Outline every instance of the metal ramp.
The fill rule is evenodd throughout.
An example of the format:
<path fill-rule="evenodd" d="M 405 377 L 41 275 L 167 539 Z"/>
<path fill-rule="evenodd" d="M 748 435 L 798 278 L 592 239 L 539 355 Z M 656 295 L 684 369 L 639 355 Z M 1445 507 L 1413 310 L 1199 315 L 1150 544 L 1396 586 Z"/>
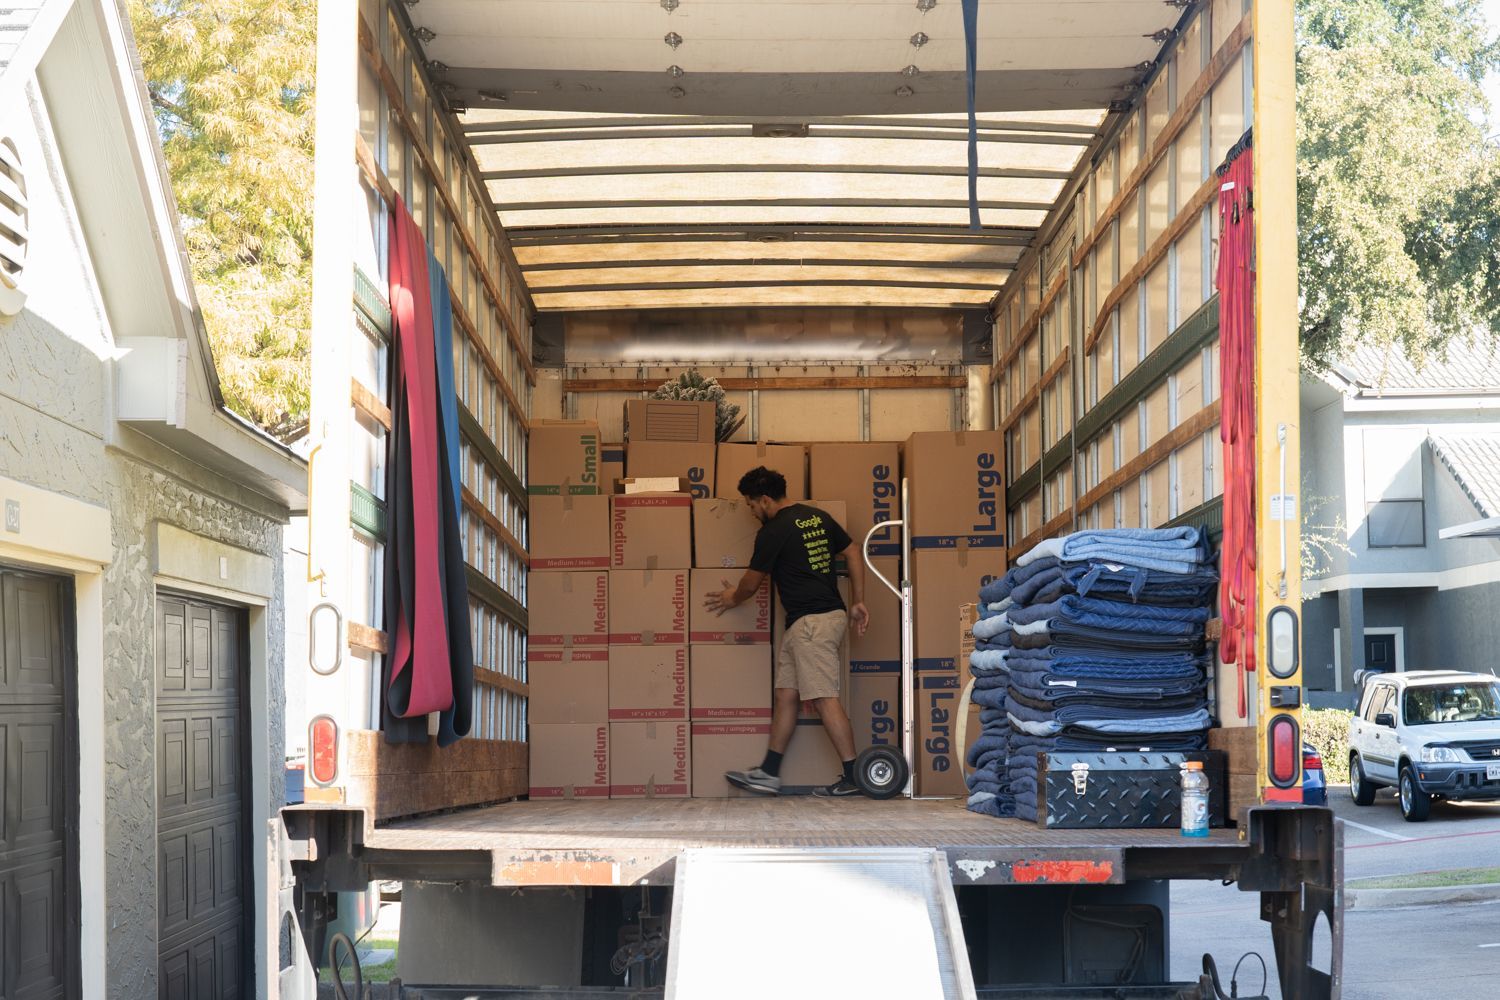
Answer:
<path fill-rule="evenodd" d="M 946 860 L 940 851 L 911 848 L 809 848 L 805 849 L 689 849 L 677 858 L 666 985 L 666 1000 L 744 1000 L 857 997 L 866 1000 L 974 1000 L 975 990 Z"/>

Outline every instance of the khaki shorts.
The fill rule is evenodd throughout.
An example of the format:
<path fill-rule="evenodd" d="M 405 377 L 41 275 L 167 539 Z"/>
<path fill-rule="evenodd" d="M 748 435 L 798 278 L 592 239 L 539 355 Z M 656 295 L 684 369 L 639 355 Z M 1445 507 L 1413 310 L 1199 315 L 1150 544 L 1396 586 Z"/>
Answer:
<path fill-rule="evenodd" d="M 784 635 L 776 661 L 774 687 L 796 689 L 803 700 L 839 697 L 843 655 L 842 654 L 848 622 L 847 613 L 843 610 L 800 617 Z"/>

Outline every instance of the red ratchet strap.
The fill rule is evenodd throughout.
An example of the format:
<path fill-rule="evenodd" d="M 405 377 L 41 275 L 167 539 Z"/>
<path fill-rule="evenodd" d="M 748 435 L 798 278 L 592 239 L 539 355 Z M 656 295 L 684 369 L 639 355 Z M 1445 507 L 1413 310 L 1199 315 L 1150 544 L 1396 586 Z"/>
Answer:
<path fill-rule="evenodd" d="M 406 395 L 410 426 L 411 531 L 406 540 L 413 560 L 412 607 L 398 606 L 393 627 L 392 660 L 388 695 L 393 714 L 407 719 L 447 709 L 453 705 L 453 680 L 448 655 L 448 634 L 440 566 L 441 529 L 438 417 L 434 340 L 428 260 L 423 237 L 400 199 L 391 213 L 389 292 L 401 362 L 398 367 L 401 383 L 395 390 Z"/>
<path fill-rule="evenodd" d="M 1246 673 L 1255 670 L 1256 595 L 1255 500 L 1256 478 L 1255 354 L 1253 181 L 1252 150 L 1243 142 L 1238 156 L 1221 169 L 1220 212 L 1220 253 L 1215 283 L 1220 297 L 1220 324 L 1222 416 L 1220 434 L 1224 449 L 1223 541 L 1221 554 L 1220 611 L 1224 626 L 1219 655 L 1226 664 L 1238 663 L 1242 669 L 1237 672 L 1240 716 L 1246 718 Z"/>

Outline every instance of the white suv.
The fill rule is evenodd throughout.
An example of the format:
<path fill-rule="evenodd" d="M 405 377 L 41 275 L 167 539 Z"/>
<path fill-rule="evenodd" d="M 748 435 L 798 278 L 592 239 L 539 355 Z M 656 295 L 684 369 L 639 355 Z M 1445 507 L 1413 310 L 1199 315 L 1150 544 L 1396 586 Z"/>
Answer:
<path fill-rule="evenodd" d="M 1379 787 L 1396 787 L 1404 819 L 1416 823 L 1427 819 L 1432 799 L 1500 799 L 1500 678 L 1491 675 L 1450 671 L 1420 671 L 1367 676 L 1357 711 L 1349 729 L 1351 795 L 1358 806 L 1370 806 Z"/>

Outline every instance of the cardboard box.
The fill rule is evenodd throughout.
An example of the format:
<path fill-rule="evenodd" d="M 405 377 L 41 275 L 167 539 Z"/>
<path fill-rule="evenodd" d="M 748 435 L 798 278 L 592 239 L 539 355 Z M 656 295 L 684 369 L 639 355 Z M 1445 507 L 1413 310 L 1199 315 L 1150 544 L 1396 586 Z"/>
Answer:
<path fill-rule="evenodd" d="M 1002 437 L 998 431 L 967 431 L 963 432 L 917 432 L 908 439 L 904 454 L 905 473 L 910 485 L 911 536 L 913 549 L 974 547 L 1004 550 L 1005 505 Z"/>
<path fill-rule="evenodd" d="M 610 659 L 608 647 L 551 647 L 528 651 L 528 719 L 533 724 L 606 723 L 609 719 Z"/>
<path fill-rule="evenodd" d="M 610 563 L 610 537 L 609 496 L 601 495 L 559 496 L 543 495 L 531 497 L 528 510 L 530 535 L 530 570 L 606 568 Z"/>
<path fill-rule="evenodd" d="M 949 671 L 967 674 L 968 666 L 961 654 L 959 629 L 955 627 L 954 609 L 975 599 L 981 587 L 1004 573 L 1005 567 L 989 549 L 963 550 L 921 550 L 913 553 L 912 577 L 915 595 L 914 624 L 915 669 L 919 674 L 929 671 Z"/>
<path fill-rule="evenodd" d="M 531 421 L 528 437 L 528 495 L 592 495 L 609 492 L 606 480 L 601 477 L 601 446 L 599 426 L 595 420 L 542 420 Z"/>
<path fill-rule="evenodd" d="M 915 782 L 916 794 L 925 797 L 946 797 L 966 794 L 960 754 L 957 745 L 957 723 L 961 691 L 958 674 L 953 671 L 931 671 L 916 676 L 916 743 Z"/>
<path fill-rule="evenodd" d="M 900 446 L 895 442 L 814 443 L 810 449 L 809 489 L 814 496 L 840 500 L 846 505 L 848 519 L 839 521 L 856 542 L 861 542 L 872 526 L 900 517 Z M 871 539 L 871 553 L 876 556 L 900 556 L 899 538 L 892 529 L 885 529 Z"/>
<path fill-rule="evenodd" d="M 614 484 L 625 476 L 626 451 L 624 443 L 604 443 L 601 447 L 600 470 L 600 481 L 603 493 L 614 493 Z"/>
<path fill-rule="evenodd" d="M 691 719 L 695 721 L 749 721 L 768 722 L 771 716 L 771 660 L 769 643 L 746 646 L 705 645 L 690 647 L 690 691 Z"/>
<path fill-rule="evenodd" d="M 853 672 L 850 676 L 850 716 L 857 752 L 872 746 L 887 745 L 901 749 L 900 708 L 900 674 L 898 665 L 895 672 Z"/>
<path fill-rule="evenodd" d="M 738 484 L 743 474 L 754 468 L 763 466 L 782 473 L 787 481 L 787 497 L 795 501 L 808 498 L 806 476 L 806 448 L 801 445 L 723 443 L 718 445 L 715 496 L 728 499 L 740 499 Z"/>
<path fill-rule="evenodd" d="M 529 751 L 530 769 L 529 794 L 531 798 L 604 798 L 610 795 L 610 727 L 604 723 L 591 724 L 531 725 L 529 729 Z"/>
<path fill-rule="evenodd" d="M 725 589 L 725 582 L 732 586 L 738 583 L 742 573 L 719 570 L 693 570 L 691 576 L 689 642 L 705 644 L 763 644 L 770 646 L 772 627 L 771 621 L 772 607 L 770 583 L 767 579 L 754 596 L 743 604 L 721 614 L 714 613 L 704 606 L 706 595 Z"/>
<path fill-rule="evenodd" d="M 692 796 L 696 798 L 728 798 L 749 797 L 755 794 L 731 785 L 724 777 L 724 771 L 743 770 L 757 766 L 763 760 L 769 738 L 769 723 L 765 721 L 753 722 L 696 722 L 691 723 L 692 739 Z"/>
<path fill-rule="evenodd" d="M 688 482 L 688 490 L 695 499 L 708 499 L 713 493 L 716 464 L 716 449 L 713 443 L 645 441 L 632 441 L 626 445 L 626 476 L 640 478 L 685 478 Z"/>
<path fill-rule="evenodd" d="M 609 638 L 608 595 L 608 572 L 603 570 L 568 571 L 542 570 L 528 574 L 527 583 L 529 628 L 527 644 L 532 656 L 541 647 L 607 646 Z"/>
<path fill-rule="evenodd" d="M 689 650 L 686 645 L 674 646 L 651 646 L 617 647 L 610 649 L 608 683 L 608 717 L 610 722 L 662 720 L 685 720 L 689 718 Z"/>
<path fill-rule="evenodd" d="M 683 493 L 650 493 L 631 495 L 616 495 L 611 498 L 610 543 L 610 569 L 689 569 L 692 563 L 691 522 L 691 499 Z"/>
<path fill-rule="evenodd" d="M 829 785 L 842 774 L 842 762 L 820 720 L 814 716 L 799 718 L 794 734 L 784 757 L 780 772 L 783 794 L 810 794 L 815 788 Z"/>
<path fill-rule="evenodd" d="M 688 627 L 689 571 L 685 569 L 667 570 L 610 570 L 610 645 L 687 645 Z"/>
<path fill-rule="evenodd" d="M 892 671 L 899 673 L 901 649 L 901 606 L 899 600 L 865 567 L 865 603 L 870 615 L 869 625 L 863 637 L 851 631 L 850 638 L 851 669 L 856 673 L 866 673 Z M 877 569 L 898 586 L 900 582 L 899 557 L 877 557 L 873 561 Z"/>
<path fill-rule="evenodd" d="M 717 405 L 713 402 L 637 399 L 625 403 L 624 432 L 627 443 L 647 441 L 668 442 L 695 442 L 713 444 L 716 440 Z"/>
<path fill-rule="evenodd" d="M 743 501 L 726 499 L 695 499 L 693 505 L 694 564 L 695 568 L 748 568 L 753 550 L 755 538 L 762 524 Z"/>
<path fill-rule="evenodd" d="M 610 798 L 687 798 L 691 789 L 691 765 L 690 722 L 676 721 L 610 723 Z"/>

